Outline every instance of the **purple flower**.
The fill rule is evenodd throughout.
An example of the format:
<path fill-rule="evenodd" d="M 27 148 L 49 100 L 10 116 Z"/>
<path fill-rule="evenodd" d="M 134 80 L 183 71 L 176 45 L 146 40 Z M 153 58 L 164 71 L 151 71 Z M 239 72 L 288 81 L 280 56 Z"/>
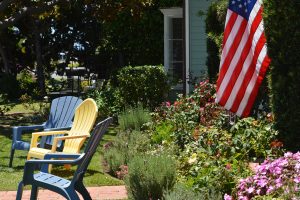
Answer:
<path fill-rule="evenodd" d="M 267 179 L 260 179 L 259 181 L 258 179 L 257 185 L 263 188 L 264 187 L 266 186 L 268 182 L 267 183 Z"/>
<path fill-rule="evenodd" d="M 293 153 L 290 152 L 286 152 L 284 155 L 285 158 L 288 158 L 293 157 Z"/>
<path fill-rule="evenodd" d="M 298 176 L 294 178 L 294 182 L 298 184 L 299 182 L 300 184 L 300 177 Z"/>
<path fill-rule="evenodd" d="M 254 192 L 254 187 L 251 187 L 247 189 L 247 191 L 250 195 L 251 194 Z"/>
<path fill-rule="evenodd" d="M 267 188 L 266 194 L 269 194 L 274 191 L 274 187 L 273 186 L 269 186 L 269 188 Z"/>
<path fill-rule="evenodd" d="M 277 193 L 282 191 L 286 194 L 293 195 L 299 191 L 300 179 L 300 152 L 294 154 L 288 151 L 283 157 L 274 160 L 266 159 L 257 169 L 256 174 L 240 180 L 238 185 L 236 194 L 232 194 L 239 199 L 243 200 L 250 199 L 258 195 L 262 196 L 265 195 Z"/>

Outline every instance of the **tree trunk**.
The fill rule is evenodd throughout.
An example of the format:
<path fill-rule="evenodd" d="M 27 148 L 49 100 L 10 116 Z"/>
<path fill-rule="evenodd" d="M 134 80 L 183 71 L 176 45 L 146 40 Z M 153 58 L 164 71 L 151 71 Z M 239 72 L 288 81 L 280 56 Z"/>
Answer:
<path fill-rule="evenodd" d="M 34 38 L 35 48 L 36 60 L 37 80 L 40 91 L 40 94 L 42 97 L 46 95 L 45 84 L 45 74 L 44 70 L 42 54 L 42 50 L 41 41 L 40 32 L 38 28 L 38 24 L 36 24 L 35 27 L 36 27 L 34 31 Z"/>
<path fill-rule="evenodd" d="M 1 42 L 0 40 L 0 52 L 3 63 L 3 71 L 5 74 L 9 74 L 10 73 L 10 69 L 9 60 L 7 56 L 7 54 L 4 47 Z"/>

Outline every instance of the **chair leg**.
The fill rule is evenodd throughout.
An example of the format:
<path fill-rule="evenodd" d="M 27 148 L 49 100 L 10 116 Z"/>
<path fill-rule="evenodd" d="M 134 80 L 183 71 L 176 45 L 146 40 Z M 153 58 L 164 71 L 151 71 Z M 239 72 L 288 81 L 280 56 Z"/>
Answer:
<path fill-rule="evenodd" d="M 12 167 L 13 157 L 14 157 L 15 149 L 11 148 L 10 156 L 9 167 Z"/>
<path fill-rule="evenodd" d="M 22 181 L 21 181 L 18 186 L 17 194 L 16 199 L 17 200 L 21 200 L 22 198 L 23 191 L 24 185 Z"/>
<path fill-rule="evenodd" d="M 38 191 L 38 187 L 34 185 L 32 185 L 31 193 L 30 200 L 36 200 L 37 199 Z"/>
<path fill-rule="evenodd" d="M 89 193 L 86 188 L 82 182 L 77 182 L 75 185 L 75 190 L 79 192 L 82 196 L 84 200 L 92 200 L 92 199 Z"/>
<path fill-rule="evenodd" d="M 78 195 L 75 190 L 70 190 L 66 193 L 68 194 L 68 198 L 66 199 L 71 200 L 80 200 L 80 199 Z M 84 200 L 86 200 L 85 197 Z"/>

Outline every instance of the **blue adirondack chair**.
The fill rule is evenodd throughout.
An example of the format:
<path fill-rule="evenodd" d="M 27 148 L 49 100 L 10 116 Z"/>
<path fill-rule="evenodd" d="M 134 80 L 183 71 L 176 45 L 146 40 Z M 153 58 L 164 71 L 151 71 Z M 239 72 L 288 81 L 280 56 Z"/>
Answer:
<path fill-rule="evenodd" d="M 92 133 L 83 153 L 81 154 L 74 154 L 52 153 L 46 154 L 45 159 L 43 160 L 30 160 L 26 161 L 24 169 L 23 180 L 19 183 L 18 188 L 16 200 L 21 200 L 23 192 L 23 187 L 27 185 L 32 185 L 31 194 L 30 200 L 36 200 L 39 187 L 53 191 L 63 196 L 69 200 L 79 200 L 79 197 L 76 191 L 80 193 L 84 200 L 90 200 L 92 199 L 89 193 L 85 187 L 83 183 L 83 178 L 89 164 L 91 160 L 102 137 L 106 131 L 109 125 L 112 121 L 112 118 L 107 118 L 107 119 L 97 124 Z M 71 181 L 48 173 L 48 165 L 51 164 L 58 165 L 69 164 L 78 165 L 78 166 Z M 42 163 L 41 171 L 36 173 L 34 171 L 38 165 L 41 165 Z M 70 160 L 56 160 L 64 158 Z"/>
<path fill-rule="evenodd" d="M 29 150 L 30 146 L 29 142 L 22 141 L 21 138 L 22 132 L 27 131 L 42 131 L 40 130 L 49 131 L 66 129 L 70 129 L 76 108 L 82 101 L 80 98 L 72 96 L 63 96 L 65 97 L 60 97 L 53 100 L 51 104 L 50 113 L 47 122 L 40 125 L 22 126 L 13 127 L 13 134 L 11 150 L 10 156 L 9 167 L 12 167 L 12 164 L 15 150 Z M 53 141 L 53 136 L 49 136 L 41 138 L 40 145 L 43 149 L 51 146 Z M 58 145 L 58 149 L 63 147 L 61 141 Z"/>

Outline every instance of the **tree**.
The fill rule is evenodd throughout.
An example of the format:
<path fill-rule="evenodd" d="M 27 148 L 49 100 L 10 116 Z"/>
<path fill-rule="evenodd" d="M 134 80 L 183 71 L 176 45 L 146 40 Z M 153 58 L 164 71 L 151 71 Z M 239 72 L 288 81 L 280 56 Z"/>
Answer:
<path fill-rule="evenodd" d="M 0 34 L 1 36 L 7 32 L 9 28 L 11 28 L 19 21 L 23 18 L 27 16 L 36 16 L 46 12 L 52 9 L 53 9 L 54 5 L 63 0 L 54 0 L 48 1 L 50 0 L 42 1 L 34 1 L 26 0 L 28 1 L 8 0 L 4 0 L 0 2 Z M 5 50 L 9 48 L 8 47 L 4 40 L 0 41 L 0 52 L 3 63 L 3 67 L 2 71 L 7 74 L 15 70 L 10 69 L 12 68 L 11 63 L 8 57 L 8 52 Z"/>

